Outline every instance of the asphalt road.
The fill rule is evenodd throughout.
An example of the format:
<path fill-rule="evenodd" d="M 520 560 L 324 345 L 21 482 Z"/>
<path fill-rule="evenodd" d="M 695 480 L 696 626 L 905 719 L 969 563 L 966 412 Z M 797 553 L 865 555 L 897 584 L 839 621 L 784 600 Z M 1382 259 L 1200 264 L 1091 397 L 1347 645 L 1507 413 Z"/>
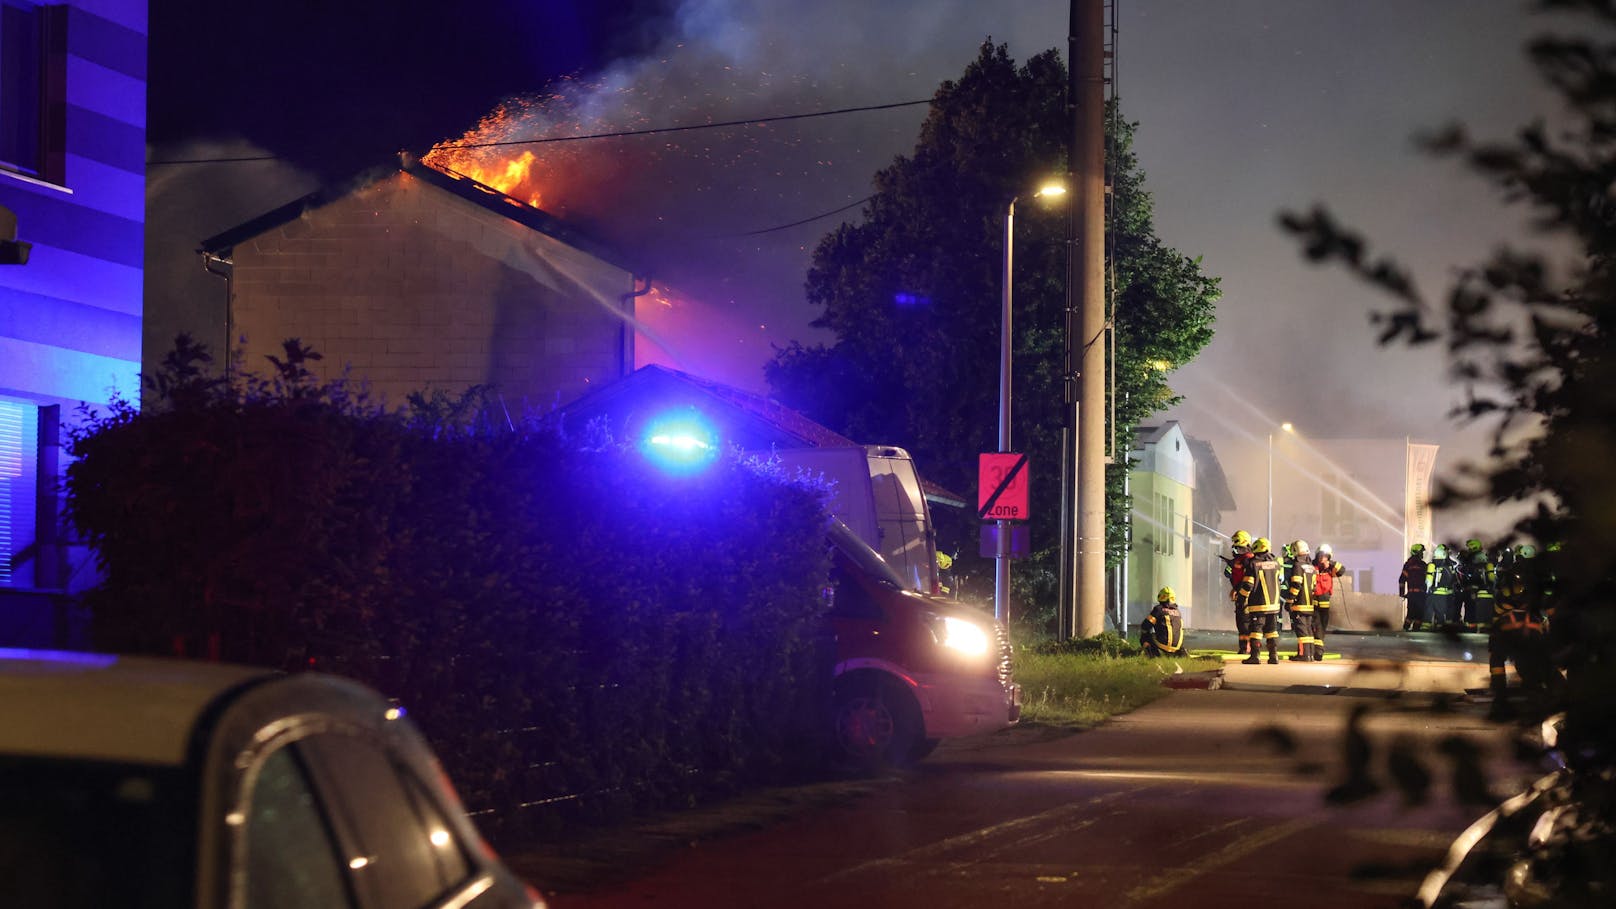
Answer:
<path fill-rule="evenodd" d="M 1288 904 L 1318 909 L 1401 906 L 1458 832 L 1490 805 L 1466 804 L 1456 793 L 1479 788 L 1472 774 L 1455 777 L 1450 736 L 1469 742 L 1482 757 L 1489 786 L 1502 793 L 1532 772 L 1512 764 L 1505 732 L 1481 720 L 1482 707 L 1449 698 L 1485 679 L 1485 662 L 1393 662 L 1371 655 L 1360 661 L 1227 667 L 1223 689 L 1181 691 L 1092 731 L 1056 738 L 1035 729 L 946 745 L 917 769 L 843 802 L 802 812 L 754 832 L 690 841 L 648 874 L 585 892 L 551 894 L 555 909 L 661 906 L 787 907 L 929 907 L 970 906 L 1243 907 Z M 1392 779 L 1418 780 L 1413 764 L 1424 765 L 1432 780 L 1425 803 L 1409 804 Z M 1366 797 L 1347 805 L 1329 802 L 1327 792 L 1355 775 Z M 1386 746 L 1395 741 L 1404 760 L 1387 763 Z M 1362 738 L 1347 735 L 1348 717 L 1356 713 Z"/>

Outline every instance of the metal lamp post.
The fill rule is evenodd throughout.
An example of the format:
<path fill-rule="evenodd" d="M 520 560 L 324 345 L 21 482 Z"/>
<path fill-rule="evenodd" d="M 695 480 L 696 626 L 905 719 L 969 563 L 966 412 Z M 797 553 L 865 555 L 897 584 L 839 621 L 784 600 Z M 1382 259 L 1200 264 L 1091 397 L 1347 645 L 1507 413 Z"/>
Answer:
<path fill-rule="evenodd" d="M 1011 417 L 1013 231 L 1015 206 L 1020 197 L 1016 196 L 1008 203 L 1005 222 L 1001 308 L 1001 331 L 999 365 L 998 450 L 1003 454 L 1012 450 Z M 997 522 L 994 600 L 996 619 L 1009 626 L 1009 566 L 1011 521 L 1002 519 Z M 1044 183 L 1032 196 L 1048 198 L 1063 195 L 1067 191 L 1063 183 L 1053 181 Z"/>

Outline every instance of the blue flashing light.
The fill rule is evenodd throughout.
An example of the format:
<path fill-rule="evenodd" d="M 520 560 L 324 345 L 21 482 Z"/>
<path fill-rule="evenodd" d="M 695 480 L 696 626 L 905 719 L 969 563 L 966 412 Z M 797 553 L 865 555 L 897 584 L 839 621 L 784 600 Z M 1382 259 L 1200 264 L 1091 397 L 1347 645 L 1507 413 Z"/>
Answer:
<path fill-rule="evenodd" d="M 46 662 L 102 668 L 115 664 L 118 659 L 117 655 L 44 649 L 18 648 L 0 648 L 0 660 L 20 660 Z"/>
<path fill-rule="evenodd" d="M 718 451 L 718 440 L 715 431 L 701 417 L 691 414 L 681 414 L 654 422 L 648 429 L 641 446 L 642 452 L 654 463 L 665 471 L 677 473 L 692 472 L 702 469 L 714 461 Z"/>
<path fill-rule="evenodd" d="M 931 301 L 929 296 L 907 292 L 899 292 L 894 295 L 894 300 L 897 305 L 901 307 L 909 307 L 930 305 Z"/>

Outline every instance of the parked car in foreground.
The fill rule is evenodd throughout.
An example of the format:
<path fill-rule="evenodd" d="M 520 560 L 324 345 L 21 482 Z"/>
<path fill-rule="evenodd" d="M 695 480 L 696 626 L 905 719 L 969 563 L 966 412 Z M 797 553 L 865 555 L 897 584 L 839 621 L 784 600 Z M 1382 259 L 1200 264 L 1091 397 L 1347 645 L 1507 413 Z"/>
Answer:
<path fill-rule="evenodd" d="M 289 675 L 245 667 L 80 653 L 0 650 L 0 903 L 32 907 L 346 907 L 350 909 L 481 909 L 544 906 L 538 894 L 505 869 L 475 831 L 431 751 L 400 708 L 355 682 L 316 673 Z"/>
<path fill-rule="evenodd" d="M 833 519 L 829 536 L 833 552 L 831 626 L 835 636 L 834 725 L 836 742 L 843 759 L 870 769 L 910 764 L 928 755 L 943 739 L 999 731 L 1019 721 L 1022 693 L 1012 678 L 1012 650 L 1005 628 L 990 614 L 956 601 L 916 593 L 886 560 L 841 521 Z"/>

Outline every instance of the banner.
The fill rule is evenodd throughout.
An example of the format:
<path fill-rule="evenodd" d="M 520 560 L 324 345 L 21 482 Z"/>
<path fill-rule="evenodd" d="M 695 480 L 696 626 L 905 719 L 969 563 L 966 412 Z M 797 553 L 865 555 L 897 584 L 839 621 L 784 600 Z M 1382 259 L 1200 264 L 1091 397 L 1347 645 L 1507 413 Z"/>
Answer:
<path fill-rule="evenodd" d="M 1435 541 L 1432 514 L 1430 504 L 1432 478 L 1439 445 L 1406 443 L 1406 464 L 1404 518 L 1405 525 L 1404 554 L 1408 553 L 1408 547 L 1415 543 L 1426 544 L 1428 554 Z"/>

